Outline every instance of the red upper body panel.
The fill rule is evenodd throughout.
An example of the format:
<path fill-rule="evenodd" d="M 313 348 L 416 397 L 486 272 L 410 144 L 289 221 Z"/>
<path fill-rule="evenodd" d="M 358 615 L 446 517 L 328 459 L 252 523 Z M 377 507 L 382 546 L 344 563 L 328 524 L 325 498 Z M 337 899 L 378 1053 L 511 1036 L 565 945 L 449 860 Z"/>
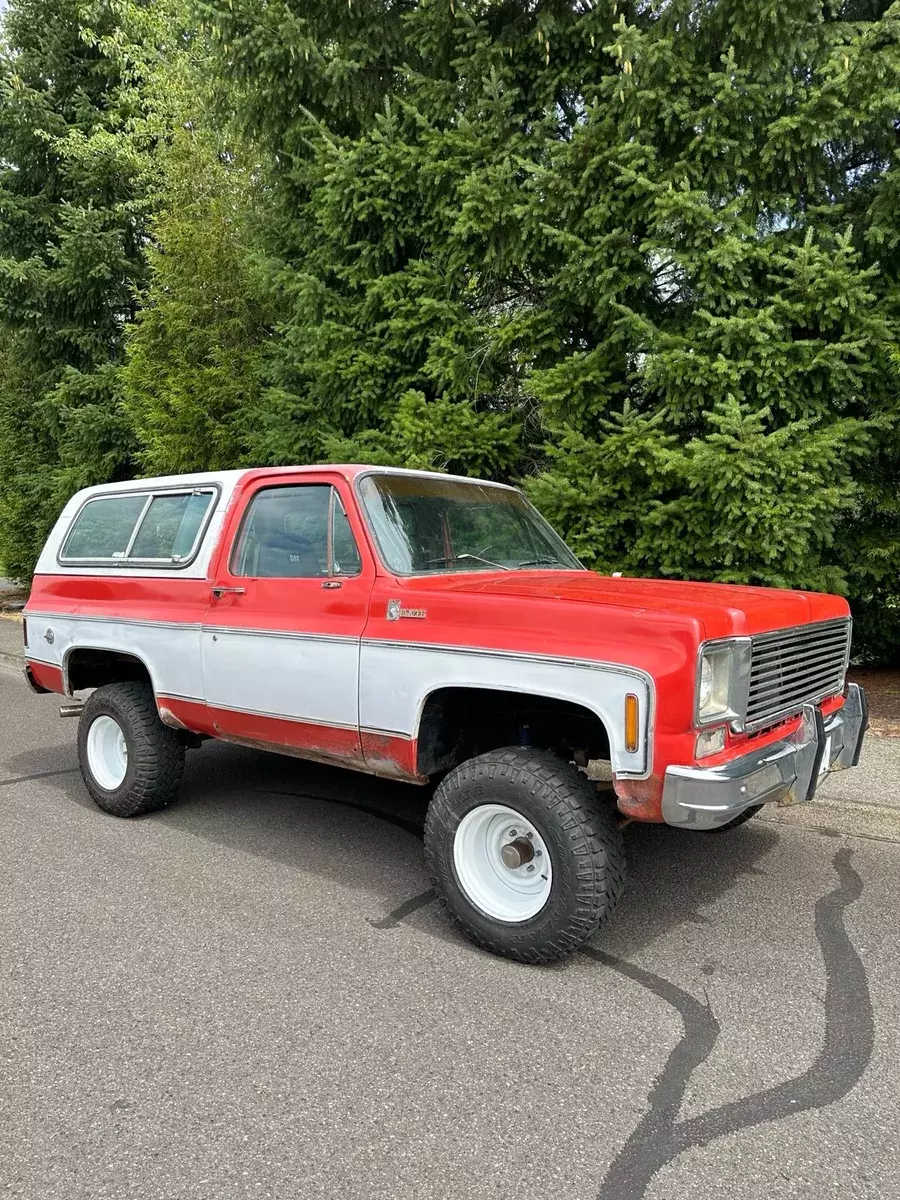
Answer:
<path fill-rule="evenodd" d="M 747 635 L 774 629 L 847 616 L 850 608 L 841 597 L 825 594 L 723 584 L 601 576 L 591 572 L 531 570 L 525 571 L 469 574 L 462 578 L 444 575 L 416 578 L 416 589 L 460 595 L 517 597 L 523 600 L 559 601 L 562 610 L 571 602 L 630 611 L 633 616 L 668 613 L 701 621 L 707 639 Z"/>

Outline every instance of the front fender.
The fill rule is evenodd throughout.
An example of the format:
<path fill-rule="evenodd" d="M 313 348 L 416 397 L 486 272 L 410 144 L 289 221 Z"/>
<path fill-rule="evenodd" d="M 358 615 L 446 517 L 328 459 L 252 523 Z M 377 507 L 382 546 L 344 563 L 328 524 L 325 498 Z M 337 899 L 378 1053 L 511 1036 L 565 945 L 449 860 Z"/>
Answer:
<path fill-rule="evenodd" d="M 380 639 L 363 639 L 360 656 L 360 727 L 365 732 L 416 739 L 427 697 L 443 688 L 475 688 L 536 695 L 581 705 L 601 719 L 609 738 L 613 772 L 636 778 L 644 777 L 651 767 L 655 692 L 652 679 L 645 672 L 618 664 L 572 658 L 488 649 L 447 646 Z M 630 753 L 626 747 L 624 727 L 625 696 L 630 693 L 639 696 L 639 736 L 637 749 Z"/>

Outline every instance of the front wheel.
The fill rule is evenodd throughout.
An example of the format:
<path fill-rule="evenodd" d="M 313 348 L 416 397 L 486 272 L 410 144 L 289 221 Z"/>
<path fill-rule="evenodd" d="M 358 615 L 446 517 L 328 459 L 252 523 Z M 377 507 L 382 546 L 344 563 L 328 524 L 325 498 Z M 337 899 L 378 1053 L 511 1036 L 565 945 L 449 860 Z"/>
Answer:
<path fill-rule="evenodd" d="M 178 733 L 164 725 L 159 718 L 152 687 L 139 682 L 121 682 L 100 687 L 87 699 L 79 720 L 78 743 L 79 766 L 88 792 L 99 807 L 110 814 L 122 817 L 138 816 L 164 807 L 174 799 L 180 785 L 184 764 L 185 746 Z"/>
<path fill-rule="evenodd" d="M 488 753 L 463 763 L 445 778 L 433 796 L 426 820 L 425 850 L 435 887 L 450 915 L 473 941 L 495 953 L 524 962 L 543 963 L 557 960 L 585 943 L 614 909 L 625 882 L 624 844 L 613 814 L 598 802 L 595 789 L 583 774 L 557 755 L 532 749 L 508 748 Z"/>

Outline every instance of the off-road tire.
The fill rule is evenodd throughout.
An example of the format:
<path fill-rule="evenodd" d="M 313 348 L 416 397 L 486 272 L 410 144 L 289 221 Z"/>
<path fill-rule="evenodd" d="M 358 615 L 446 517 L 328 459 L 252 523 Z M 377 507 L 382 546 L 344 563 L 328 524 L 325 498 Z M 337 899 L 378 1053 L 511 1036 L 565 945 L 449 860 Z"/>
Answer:
<path fill-rule="evenodd" d="M 86 788 L 97 805 L 106 812 L 119 817 L 135 817 L 164 808 L 177 796 L 183 774 L 185 746 L 178 732 L 165 726 L 159 718 L 152 687 L 142 682 L 121 682 L 100 687 L 88 698 L 79 719 L 78 742 L 78 761 Z M 87 750 L 87 738 L 91 723 L 102 714 L 111 717 L 121 726 L 127 747 L 127 770 L 121 785 L 112 792 L 101 787 L 90 771 Z"/>
<path fill-rule="evenodd" d="M 709 830 L 707 832 L 716 834 L 720 834 L 735 829 L 751 819 L 765 806 L 762 805 L 755 805 L 747 808 L 727 823 Z"/>
<path fill-rule="evenodd" d="M 624 887 L 626 868 L 623 842 L 614 811 L 599 801 L 594 785 L 576 767 L 554 753 L 524 748 L 504 748 L 467 760 L 446 776 L 435 792 L 425 820 L 425 851 L 434 887 L 446 911 L 469 938 L 490 952 L 527 963 L 548 963 L 562 958 L 585 943 L 614 909 Z M 472 903 L 462 889 L 454 866 L 454 839 L 459 824 L 469 810 L 491 803 L 506 805 L 520 812 L 539 832 L 550 853 L 552 869 L 550 894 L 543 908 L 528 920 L 512 923 L 492 919 Z"/>

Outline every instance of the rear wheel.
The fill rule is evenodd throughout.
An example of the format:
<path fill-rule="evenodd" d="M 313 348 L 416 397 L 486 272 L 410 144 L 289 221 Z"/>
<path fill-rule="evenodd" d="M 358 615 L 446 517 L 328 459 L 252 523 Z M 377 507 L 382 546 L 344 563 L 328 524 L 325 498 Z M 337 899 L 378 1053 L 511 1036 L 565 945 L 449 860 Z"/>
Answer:
<path fill-rule="evenodd" d="M 96 804 L 106 812 L 123 817 L 138 816 L 164 807 L 175 798 L 182 778 L 185 748 L 179 733 L 165 726 L 159 718 L 152 689 L 147 683 L 123 682 L 98 688 L 87 700 L 79 721 L 78 744 L 79 765 L 87 789 Z"/>
<path fill-rule="evenodd" d="M 559 959 L 587 941 L 614 908 L 624 885 L 625 859 L 622 838 L 613 812 L 603 807 L 587 777 L 557 755 L 530 749 L 511 748 L 494 751 L 463 763 L 445 778 L 434 795 L 426 820 L 425 847 L 434 885 L 449 913 L 471 939 L 492 952 L 526 962 L 541 963 Z"/>

